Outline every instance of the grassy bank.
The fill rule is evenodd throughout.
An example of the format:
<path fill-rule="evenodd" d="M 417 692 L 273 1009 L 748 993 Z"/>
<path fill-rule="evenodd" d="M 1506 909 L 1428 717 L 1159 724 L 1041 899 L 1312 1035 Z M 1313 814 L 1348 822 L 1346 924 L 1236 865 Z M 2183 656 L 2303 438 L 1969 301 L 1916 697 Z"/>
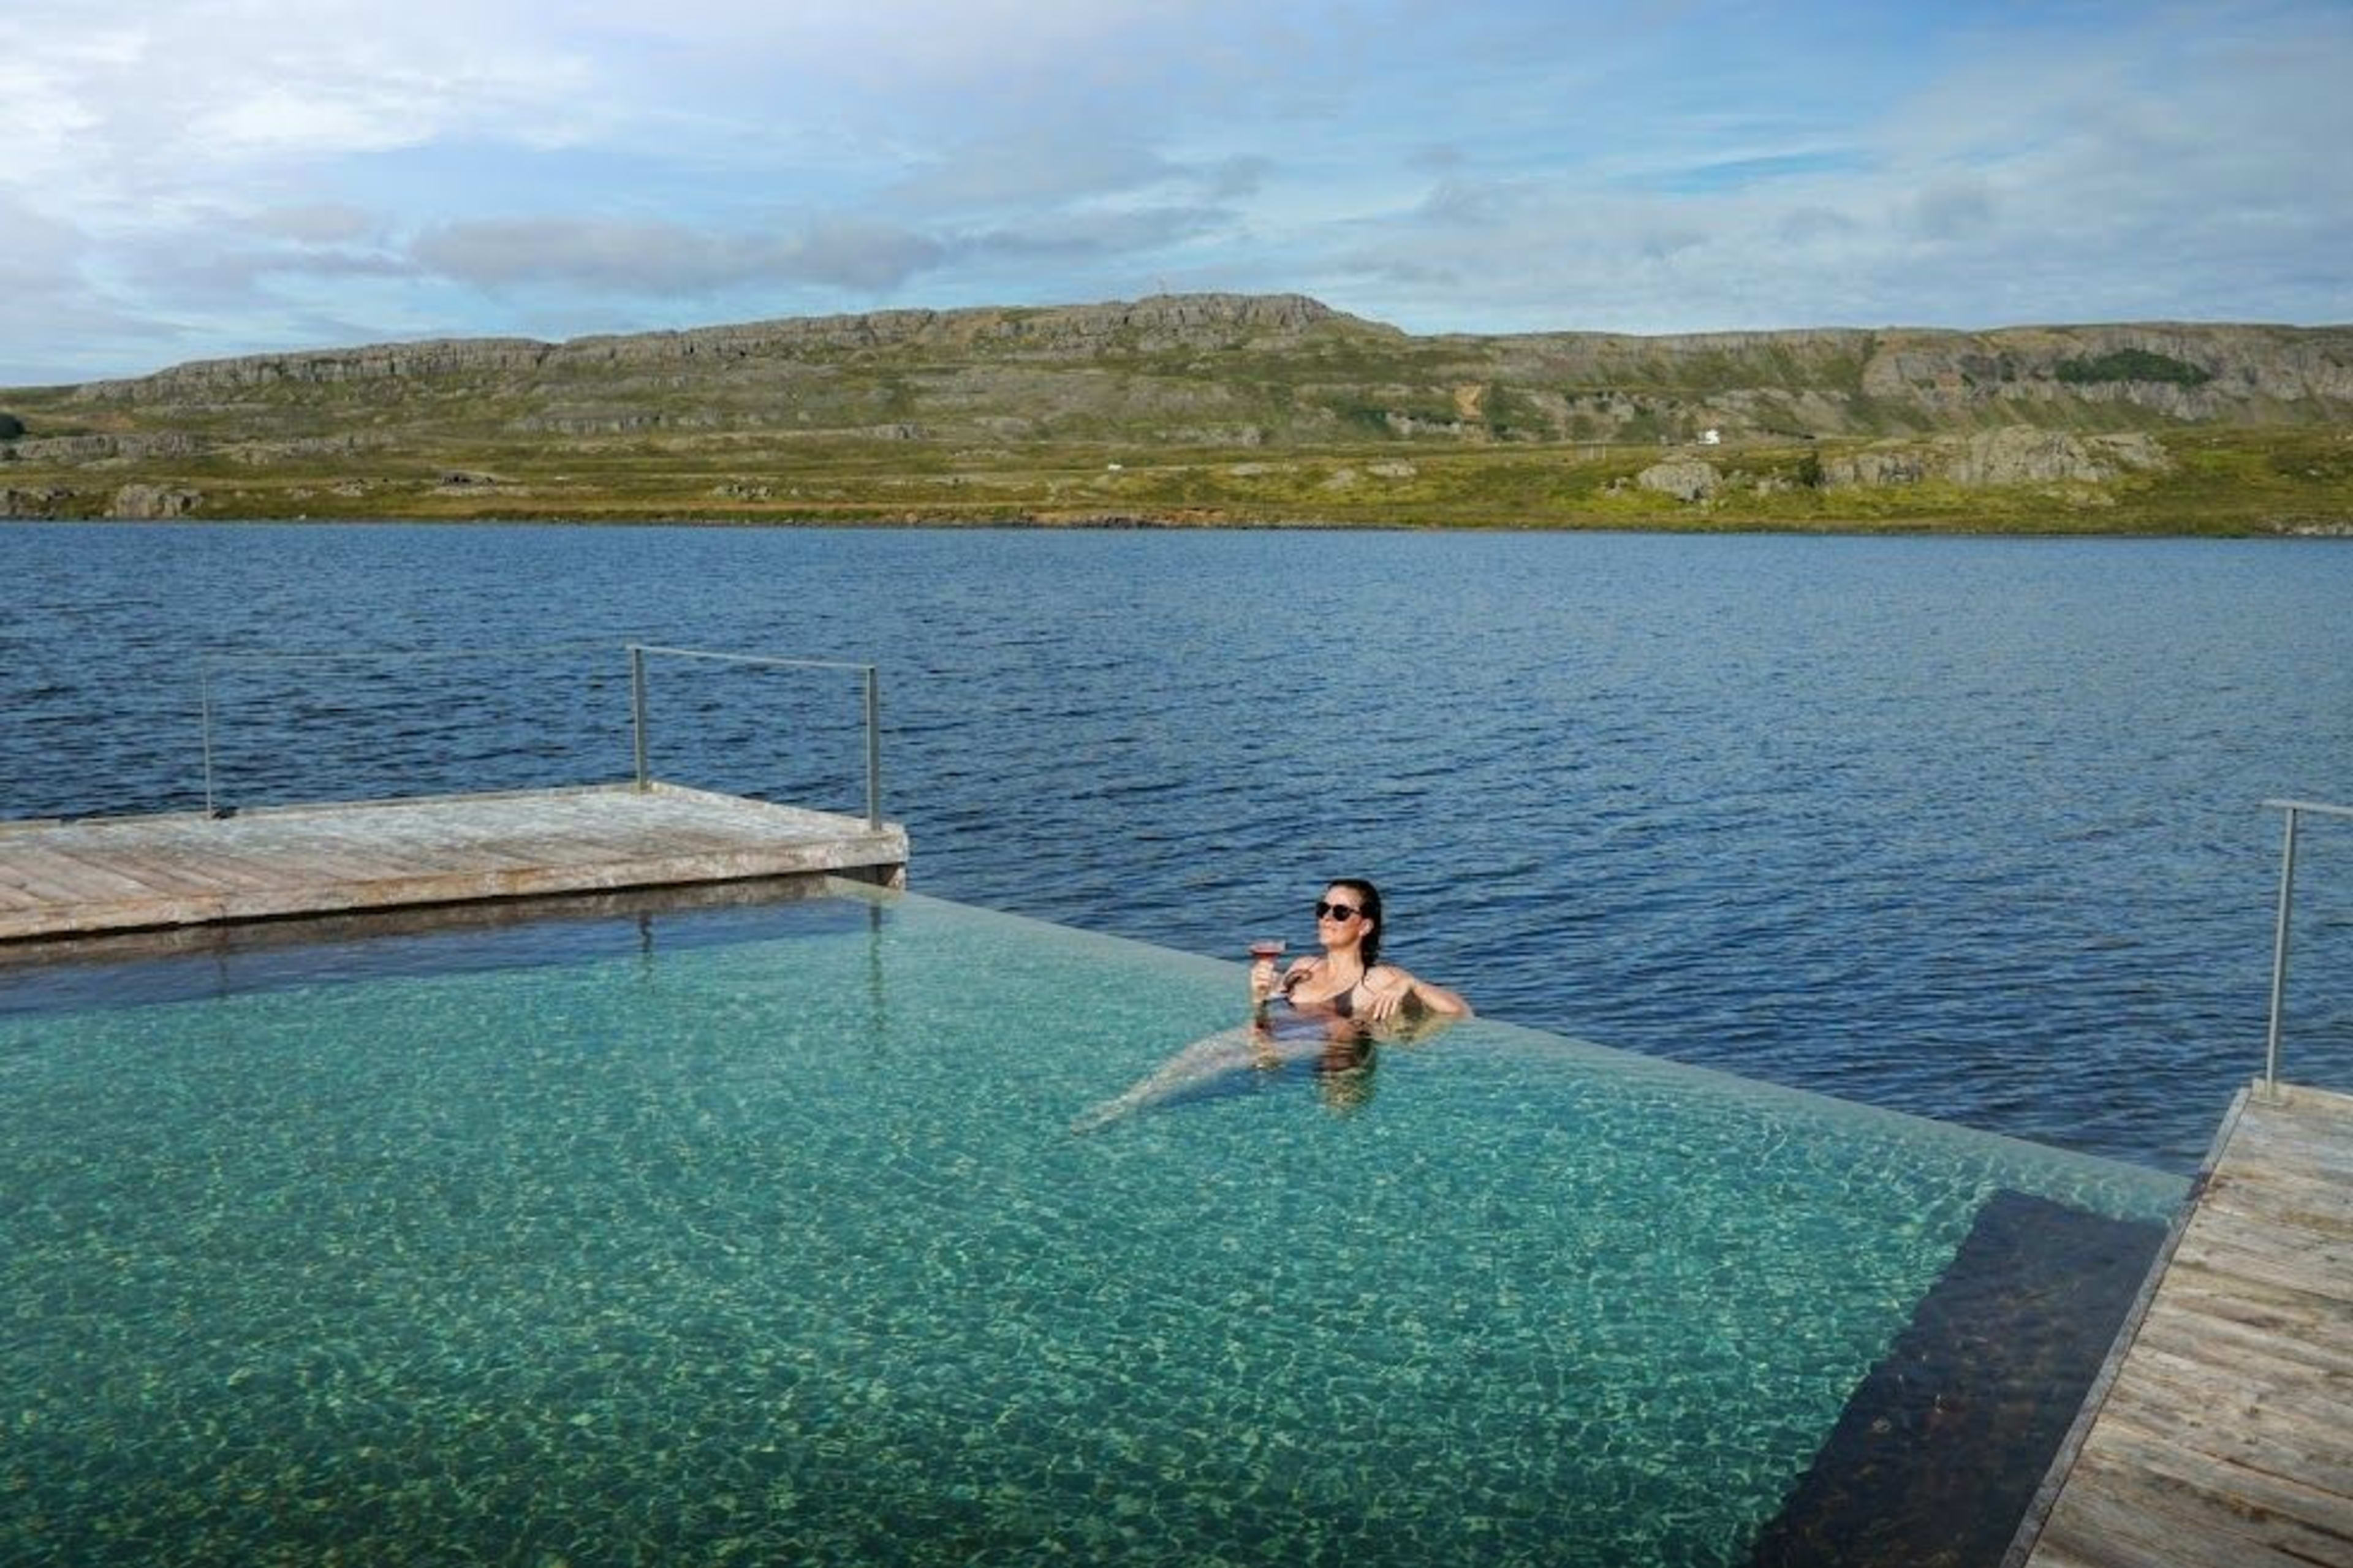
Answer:
<path fill-rule="evenodd" d="M 2161 437 L 2166 466 L 2094 479 L 1968 487 L 1936 478 L 1863 485 L 1829 480 L 1843 455 L 1903 456 L 1902 442 L 1750 442 L 1708 447 L 1597 443 L 1471 446 L 1377 442 L 1277 451 L 1208 447 L 1144 449 L 1114 441 L 949 450 L 919 442 L 667 435 L 559 444 L 480 440 L 370 445 L 324 451 L 231 447 L 201 455 L 142 455 L 64 463 L 26 455 L 0 462 L 0 482 L 18 515 L 487 520 L 1117 523 L 1204 526 L 1324 522 L 1366 526 L 1680 530 L 1854 530 L 2242 535 L 2343 529 L 2353 524 L 2353 431 L 2302 427 L 2180 431 Z M 1712 492 L 1687 500 L 1643 485 L 1642 475 L 1665 461 L 1707 465 Z"/>

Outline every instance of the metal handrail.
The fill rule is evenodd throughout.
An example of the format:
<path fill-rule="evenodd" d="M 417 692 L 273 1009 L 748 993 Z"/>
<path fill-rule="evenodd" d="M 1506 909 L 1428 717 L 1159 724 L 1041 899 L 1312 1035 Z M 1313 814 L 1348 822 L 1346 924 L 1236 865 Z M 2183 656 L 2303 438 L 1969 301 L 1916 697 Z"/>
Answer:
<path fill-rule="evenodd" d="M 867 770 L 867 819 L 871 829 L 881 828 L 879 678 L 877 666 L 825 660 L 795 659 L 631 643 L 622 645 L 629 656 L 635 786 L 641 792 L 650 789 L 649 708 L 645 660 L 650 655 L 771 667 L 852 670 L 862 675 Z M 198 656 L 205 803 L 207 815 L 225 815 L 217 802 L 215 771 L 213 678 L 216 668 L 237 665 L 293 664 L 360 661 L 396 658 L 408 661 L 541 655 L 583 651 L 610 651 L 612 643 L 579 642 L 509 647 L 438 649 L 417 651 L 365 650 L 312 653 L 205 653 Z"/>
<path fill-rule="evenodd" d="M 652 655 L 766 667 L 854 670 L 862 676 L 867 762 L 867 820 L 871 829 L 881 828 L 879 699 L 879 671 L 875 665 L 723 653 L 653 645 L 626 644 L 630 658 L 636 788 L 642 792 L 652 784 L 649 761 L 649 730 L 645 656 Z"/>
<path fill-rule="evenodd" d="M 2284 994 L 2288 964 L 2290 930 L 2300 818 L 2306 813 L 2353 820 L 2353 807 L 2297 800 L 2274 799 L 2263 802 L 2266 808 L 2280 809 L 2286 813 L 2277 910 L 2263 1085 L 2266 1094 L 2275 1093 Z"/>
<path fill-rule="evenodd" d="M 195 657 L 199 681 L 205 803 L 207 816 L 224 816 L 216 798 L 213 738 L 215 730 L 212 689 L 214 670 L 233 666 L 289 665 L 366 661 L 397 658 L 411 663 L 465 658 L 535 657 L 556 653 L 610 650 L 612 644 L 601 640 L 542 645 L 414 650 L 354 649 L 325 652 L 270 652 L 228 653 L 204 650 Z"/>

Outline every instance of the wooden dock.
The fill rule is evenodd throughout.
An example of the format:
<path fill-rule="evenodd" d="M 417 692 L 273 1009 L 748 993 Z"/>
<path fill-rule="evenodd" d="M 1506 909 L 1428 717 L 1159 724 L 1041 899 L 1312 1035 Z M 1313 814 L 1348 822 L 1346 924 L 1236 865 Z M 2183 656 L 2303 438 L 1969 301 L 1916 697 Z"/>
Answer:
<path fill-rule="evenodd" d="M 2278 1568 L 2353 1567 L 2353 1097 L 2308 1089 L 2255 1087 L 2235 1102 L 2183 1226 L 2179 1226 L 2137 1326 L 2128 1331 L 2007 1561 L 2031 1568 Z"/>
<path fill-rule="evenodd" d="M 893 883 L 902 879 L 909 845 L 902 826 L 659 784 L 626 785 L 252 810 L 224 817 L 191 814 L 78 821 L 0 823 L 0 944 L 250 921 L 817 874 L 839 874 Z"/>

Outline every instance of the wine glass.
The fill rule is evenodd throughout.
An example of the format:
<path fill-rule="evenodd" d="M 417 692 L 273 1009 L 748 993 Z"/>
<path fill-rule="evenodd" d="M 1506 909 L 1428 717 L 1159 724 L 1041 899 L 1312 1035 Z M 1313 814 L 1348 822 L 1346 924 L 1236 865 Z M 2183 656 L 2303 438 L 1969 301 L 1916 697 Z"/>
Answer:
<path fill-rule="evenodd" d="M 1252 960 L 1252 974 L 1254 983 L 1260 965 L 1265 965 L 1271 981 L 1274 962 L 1286 951 L 1287 943 L 1282 938 L 1261 937 L 1252 941 L 1249 946 Z M 1272 994 L 1271 989 L 1269 998 L 1257 998 L 1256 986 L 1253 983 L 1253 997 L 1259 1000 L 1270 999 Z"/>

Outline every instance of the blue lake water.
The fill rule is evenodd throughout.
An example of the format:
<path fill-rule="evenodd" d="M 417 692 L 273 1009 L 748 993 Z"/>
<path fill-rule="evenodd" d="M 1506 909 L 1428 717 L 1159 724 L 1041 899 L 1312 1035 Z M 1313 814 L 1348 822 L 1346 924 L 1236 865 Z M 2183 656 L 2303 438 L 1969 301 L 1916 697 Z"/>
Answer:
<path fill-rule="evenodd" d="M 1308 902 L 1329 875 L 1369 874 L 1388 894 L 1391 956 L 1460 987 L 1496 1018 L 2179 1172 L 2202 1153 L 2232 1089 L 2260 1068 L 2280 829 L 2266 796 L 2353 799 L 2353 549 L 2316 543 L 1408 533 L 0 525 L 0 816 L 85 815 L 192 807 L 206 798 L 199 658 L 399 648 L 435 656 L 346 664 L 225 664 L 215 679 L 215 789 L 229 804 L 502 787 L 622 776 L 630 762 L 621 657 L 547 645 L 629 640 L 876 663 L 882 672 L 887 811 L 912 829 L 918 889 L 1185 951 L 1231 957 L 1259 933 L 1309 940 Z M 655 672 L 655 770 L 681 782 L 855 809 L 863 775 L 852 678 L 664 666 Z M 2285 1070 L 2314 1082 L 2353 1083 L 2353 832 L 2307 834 Z"/>

